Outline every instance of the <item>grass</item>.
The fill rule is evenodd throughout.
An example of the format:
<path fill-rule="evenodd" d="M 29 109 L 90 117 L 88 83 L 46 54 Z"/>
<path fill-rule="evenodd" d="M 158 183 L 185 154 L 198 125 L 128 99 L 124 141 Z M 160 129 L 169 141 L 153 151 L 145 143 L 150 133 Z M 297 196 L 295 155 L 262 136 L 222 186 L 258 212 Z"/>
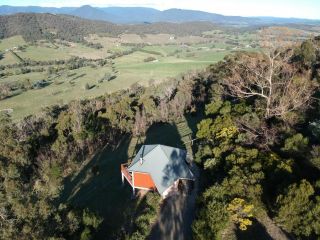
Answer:
<path fill-rule="evenodd" d="M 0 51 L 5 51 L 7 49 L 12 49 L 10 48 L 21 46 L 26 44 L 26 43 L 22 37 L 20 36 L 13 36 L 15 37 L 5 38 L 7 39 L 2 39 L 0 43 Z"/>
<path fill-rule="evenodd" d="M 13 55 L 11 51 L 7 51 L 9 52 L 5 52 L 4 55 L 3 59 L 0 60 L 0 65 L 6 65 L 13 64 L 21 62 L 17 60 L 16 56 Z"/>
<path fill-rule="evenodd" d="M 39 80 L 43 79 L 47 77 L 47 74 L 43 73 L 35 72 L 31 72 L 31 73 L 15 75 L 9 76 L 5 78 L 0 78 L 0 83 L 12 83 L 19 82 L 23 81 L 27 79 L 30 79 L 31 82 L 35 82 Z M 1 101 L 0 104 L 1 106 Z"/>
<path fill-rule="evenodd" d="M 167 55 L 177 50 L 183 50 L 183 48 L 181 46 L 177 45 L 167 45 L 161 46 L 155 45 L 157 46 L 148 46 L 144 47 L 144 49 L 152 51 L 156 51 L 161 53 L 166 56 Z"/>
<path fill-rule="evenodd" d="M 13 109 L 12 116 L 14 120 L 18 120 L 28 115 L 40 112 L 43 107 L 49 106 L 55 104 L 63 104 L 75 99 L 91 98 L 130 87 L 133 83 L 139 83 L 147 86 L 150 80 L 154 79 L 159 82 L 170 77 L 176 77 L 185 72 L 203 68 L 210 64 L 222 59 L 226 53 L 221 52 L 210 55 L 210 53 L 199 53 L 193 58 L 163 57 L 142 52 L 135 52 L 135 53 L 115 59 L 115 66 L 117 73 L 117 77 L 111 81 L 97 82 L 107 73 L 111 73 L 111 68 L 108 66 L 96 68 L 88 67 L 67 71 L 60 76 L 55 78 L 50 85 L 42 89 L 33 90 L 29 90 L 11 98 L 0 101 L 0 109 Z M 15 75 L 0 79 L 0 82 L 24 82 L 28 78 L 32 82 L 48 78 L 48 74 L 45 72 L 41 73 L 32 73 Z M 142 61 L 149 56 L 153 56 L 159 60 L 158 62 L 146 62 Z M 85 91 L 83 87 L 87 83 L 93 88 Z M 68 77 L 68 75 L 76 74 L 72 77 Z M 56 51 L 51 48 L 50 51 Z"/>
<path fill-rule="evenodd" d="M 29 59 L 33 60 L 46 61 L 56 59 L 66 59 L 70 58 L 70 55 L 62 48 L 57 49 L 41 46 L 28 46 L 25 51 L 19 52 L 19 56 L 20 56 L 24 59 Z"/>
<path fill-rule="evenodd" d="M 141 38 L 137 35 L 125 34 L 118 38 L 102 37 L 93 34 L 86 39 L 90 41 L 103 44 L 104 48 L 100 49 L 92 49 L 78 43 L 69 43 L 71 46 L 66 46 L 59 43 L 53 44 L 46 41 L 40 41 L 35 45 L 28 44 L 19 36 L 2 40 L 0 44 L 0 49 L 6 49 L 22 45 L 26 46 L 24 51 L 15 51 L 23 59 L 41 60 L 41 61 L 61 59 L 68 59 L 74 56 L 96 59 L 97 58 L 104 58 L 115 52 L 130 50 L 132 47 L 121 45 L 121 42 L 139 42 L 143 43 L 150 42 L 159 44 L 144 47 L 145 52 L 139 51 L 114 59 L 114 70 L 117 77 L 111 81 L 97 82 L 107 73 L 111 73 L 111 67 L 107 66 L 95 68 L 86 67 L 75 70 L 66 70 L 59 76 L 54 78 L 48 86 L 42 89 L 25 91 L 20 94 L 4 100 L 0 100 L 0 111 L 4 109 L 13 109 L 12 115 L 13 119 L 17 121 L 28 115 L 39 113 L 43 107 L 49 106 L 55 104 L 64 104 L 76 99 L 92 98 L 123 89 L 129 88 L 132 84 L 137 83 L 147 86 L 151 79 L 160 82 L 169 78 L 177 77 L 186 72 L 204 68 L 209 65 L 223 59 L 224 56 L 230 52 L 226 51 L 217 50 L 226 46 L 223 42 L 216 43 L 215 48 L 211 48 L 212 43 L 201 43 L 196 41 L 204 40 L 190 36 L 168 41 L 171 35 L 165 34 L 147 35 Z M 20 75 L 14 75 L 18 69 L 11 69 L 13 75 L 8 77 L 0 78 L 0 83 L 9 83 L 26 82 L 27 78 L 33 83 L 39 80 L 45 80 L 49 77 L 47 71 L 40 73 L 31 73 Z M 5 65 L 19 62 L 10 52 L 6 52 L 4 59 L 0 60 L 0 64 Z M 153 57 L 158 60 L 155 62 L 143 62 L 147 57 Z M 91 90 L 84 90 L 83 86 L 87 83 L 91 86 Z M 171 41 L 175 42 L 170 45 L 160 45 Z M 152 54 L 152 51 L 162 54 Z M 191 46 L 183 45 L 188 42 Z M 67 77 L 72 74 L 76 75 L 73 77 Z M 180 52 L 172 55 L 177 50 Z"/>
<path fill-rule="evenodd" d="M 111 73 L 111 69 L 108 67 L 94 69 L 90 67 L 85 67 L 80 69 L 69 71 L 51 81 L 49 86 L 39 89 L 34 89 L 26 91 L 21 94 L 14 97 L 5 99 L 0 102 L 0 109 L 14 109 L 13 119 L 21 119 L 22 117 L 40 112 L 42 108 L 55 104 L 64 104 L 76 99 L 91 98 L 102 95 L 110 90 L 119 90 L 107 81 L 100 83 L 97 82 L 107 73 Z M 49 75 L 41 73 L 28 73 L 30 74 L 18 75 L 18 79 L 13 76 L 8 80 L 16 81 L 28 78 L 34 82 L 37 80 L 46 79 Z M 84 87 L 87 82 L 93 89 L 85 90 Z M 76 74 L 69 78 L 68 75 Z"/>
<path fill-rule="evenodd" d="M 176 147 L 183 147 L 184 139 L 188 139 L 187 135 L 190 135 L 194 130 L 199 118 L 195 118 L 187 116 L 184 120 L 178 123 L 170 124 L 157 124 L 150 127 L 147 132 L 146 137 L 140 139 L 125 137 L 119 141 L 119 145 L 114 147 L 107 147 L 94 157 L 88 161 L 81 167 L 79 171 L 65 181 L 65 186 L 64 191 L 61 197 L 61 201 L 67 201 L 75 206 L 84 207 L 96 212 L 105 219 L 96 239 L 102 239 L 111 238 L 129 221 L 135 213 L 135 209 L 139 209 L 139 199 L 131 200 L 132 190 L 128 182 L 122 185 L 121 181 L 120 164 L 126 162 L 135 155 L 142 143 L 149 144 L 164 144 Z M 99 175 L 92 175 L 92 166 L 98 166 L 99 171 Z"/>
<path fill-rule="evenodd" d="M 90 48 L 83 45 L 79 43 L 71 43 L 73 44 L 69 47 L 57 44 L 58 48 L 54 48 L 54 46 L 50 47 L 41 45 L 33 46 L 28 46 L 25 51 L 21 52 L 19 55 L 25 59 L 29 58 L 30 59 L 43 61 L 61 59 L 66 59 L 70 58 L 74 56 L 83 57 L 91 59 L 106 58 L 109 54 L 106 49 L 99 50 Z"/>

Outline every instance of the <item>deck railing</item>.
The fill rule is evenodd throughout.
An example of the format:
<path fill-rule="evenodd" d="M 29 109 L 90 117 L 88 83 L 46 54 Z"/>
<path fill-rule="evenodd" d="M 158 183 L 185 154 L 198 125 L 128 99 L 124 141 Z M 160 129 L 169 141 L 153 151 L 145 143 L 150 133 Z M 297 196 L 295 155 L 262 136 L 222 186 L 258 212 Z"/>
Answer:
<path fill-rule="evenodd" d="M 121 164 L 121 171 L 122 173 L 130 184 L 132 185 L 132 177 L 128 170 L 127 171 L 128 164 Z"/>

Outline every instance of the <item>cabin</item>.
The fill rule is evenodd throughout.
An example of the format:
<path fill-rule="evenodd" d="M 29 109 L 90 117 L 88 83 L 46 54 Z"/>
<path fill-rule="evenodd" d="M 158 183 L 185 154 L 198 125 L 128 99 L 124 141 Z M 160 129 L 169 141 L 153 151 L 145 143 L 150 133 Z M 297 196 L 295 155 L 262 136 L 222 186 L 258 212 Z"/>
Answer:
<path fill-rule="evenodd" d="M 164 199 L 173 192 L 177 192 L 179 181 L 184 180 L 191 181 L 195 180 L 193 173 L 191 171 L 187 162 L 187 152 L 182 149 L 161 145 L 143 145 L 130 163 L 124 164 L 121 165 L 121 174 L 123 184 L 125 179 L 131 186 L 135 195 L 135 189 L 140 189 L 153 191 L 157 191 Z"/>

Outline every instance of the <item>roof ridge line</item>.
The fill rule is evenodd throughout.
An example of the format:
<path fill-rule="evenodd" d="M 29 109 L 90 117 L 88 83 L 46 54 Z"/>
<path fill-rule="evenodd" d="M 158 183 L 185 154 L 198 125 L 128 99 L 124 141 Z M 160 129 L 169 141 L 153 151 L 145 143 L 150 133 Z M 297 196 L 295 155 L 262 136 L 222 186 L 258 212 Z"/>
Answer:
<path fill-rule="evenodd" d="M 170 160 L 170 158 L 167 154 L 166 151 L 161 147 L 166 145 L 161 145 L 159 144 L 160 147 L 163 152 L 167 158 L 167 160 Z M 167 146 L 165 147 L 170 147 L 168 146 Z M 172 148 L 172 147 L 171 146 L 171 148 Z"/>
<path fill-rule="evenodd" d="M 152 144 L 156 146 L 155 147 L 145 155 L 143 156 L 142 157 L 142 158 L 146 156 L 152 152 L 153 150 L 154 152 L 154 148 L 155 150 L 158 146 L 162 147 L 161 146 L 160 144 Z M 146 146 L 145 144 L 144 146 Z"/>
<path fill-rule="evenodd" d="M 159 144 L 145 144 L 141 146 L 141 148 L 145 146 L 154 146 L 156 147 L 152 148 L 152 150 L 146 154 L 142 156 L 142 159 L 150 153 L 159 146 L 161 145 Z M 138 161 L 129 166 L 130 167 L 132 167 L 138 163 L 140 161 Z"/>

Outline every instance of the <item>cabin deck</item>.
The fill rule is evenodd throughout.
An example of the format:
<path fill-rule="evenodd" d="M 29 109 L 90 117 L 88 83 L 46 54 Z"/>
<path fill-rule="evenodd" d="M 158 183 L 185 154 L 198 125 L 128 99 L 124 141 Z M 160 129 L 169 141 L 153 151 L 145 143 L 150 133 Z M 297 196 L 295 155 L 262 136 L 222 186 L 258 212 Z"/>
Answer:
<path fill-rule="evenodd" d="M 121 171 L 123 175 L 130 184 L 132 186 L 133 186 L 132 179 L 132 177 L 130 173 L 127 169 L 128 164 L 121 164 Z"/>

